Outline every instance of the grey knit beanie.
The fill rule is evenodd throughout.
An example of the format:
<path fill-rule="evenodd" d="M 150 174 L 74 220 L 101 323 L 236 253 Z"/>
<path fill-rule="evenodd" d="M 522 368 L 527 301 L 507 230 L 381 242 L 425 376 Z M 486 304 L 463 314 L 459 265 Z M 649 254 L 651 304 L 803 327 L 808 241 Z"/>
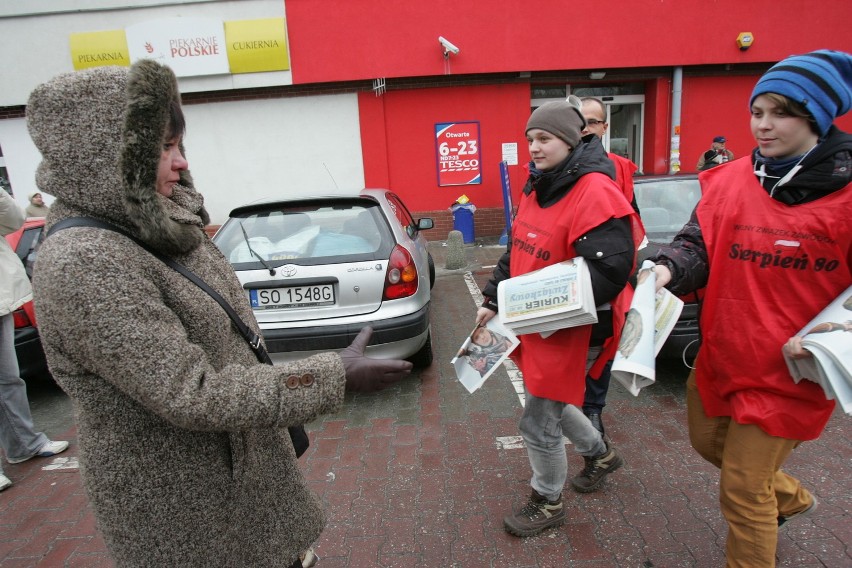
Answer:
<path fill-rule="evenodd" d="M 551 133 L 564 141 L 572 148 L 576 148 L 580 141 L 582 131 L 585 127 L 586 123 L 581 111 L 582 101 L 577 97 L 571 94 L 566 101 L 548 102 L 537 108 L 531 115 L 528 121 L 525 132 L 537 128 Z"/>

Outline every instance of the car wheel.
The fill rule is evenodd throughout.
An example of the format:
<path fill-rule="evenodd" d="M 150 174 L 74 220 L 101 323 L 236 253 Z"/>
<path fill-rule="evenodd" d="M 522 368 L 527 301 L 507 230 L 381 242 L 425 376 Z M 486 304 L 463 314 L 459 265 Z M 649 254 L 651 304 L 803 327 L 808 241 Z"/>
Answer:
<path fill-rule="evenodd" d="M 430 366 L 433 361 L 433 354 L 431 338 L 431 331 L 427 336 L 426 341 L 419 351 L 407 359 L 413 364 L 415 368 L 424 368 Z"/>
<path fill-rule="evenodd" d="M 430 290 L 434 286 L 436 275 L 434 260 L 431 254 L 428 254 L 428 264 L 429 274 Z"/>

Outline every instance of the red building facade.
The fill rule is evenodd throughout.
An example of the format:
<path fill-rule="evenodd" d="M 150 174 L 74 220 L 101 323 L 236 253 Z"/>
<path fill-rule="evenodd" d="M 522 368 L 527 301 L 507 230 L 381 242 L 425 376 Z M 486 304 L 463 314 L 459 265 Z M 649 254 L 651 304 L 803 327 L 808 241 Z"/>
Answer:
<path fill-rule="evenodd" d="M 501 0 L 433 3 L 335 0 L 287 0 L 285 7 L 294 86 L 344 82 L 357 89 L 366 186 L 389 187 L 400 194 L 415 214 L 431 214 L 440 224 L 431 237 L 443 238 L 451 224 L 447 207 L 463 193 L 476 205 L 476 236 L 499 235 L 503 228 L 500 162 L 516 147 L 517 165 L 509 165 L 509 179 L 516 198 L 526 178 L 522 165 L 529 159 L 523 130 L 531 109 L 545 100 L 563 98 L 567 93 L 601 96 L 611 108 L 609 150 L 631 157 L 645 174 L 694 171 L 699 155 L 708 148 L 714 136 L 724 135 L 737 158 L 749 154 L 754 145 L 748 126 L 748 97 L 757 79 L 772 64 L 789 55 L 823 48 L 852 51 L 852 39 L 845 28 L 852 15 L 852 2 L 830 0 L 815 5 L 805 1 L 678 0 L 618 0 L 599 6 L 545 0 L 532 4 Z M 477 123 L 481 176 L 477 184 L 441 186 L 437 172 L 439 157 L 435 141 L 436 124 Z M 447 50 L 438 40 L 440 35 L 459 48 L 457 53 Z M 852 115 L 838 121 L 840 128 L 852 129 Z M 742 49 L 737 37 L 751 37 L 749 49 Z"/>

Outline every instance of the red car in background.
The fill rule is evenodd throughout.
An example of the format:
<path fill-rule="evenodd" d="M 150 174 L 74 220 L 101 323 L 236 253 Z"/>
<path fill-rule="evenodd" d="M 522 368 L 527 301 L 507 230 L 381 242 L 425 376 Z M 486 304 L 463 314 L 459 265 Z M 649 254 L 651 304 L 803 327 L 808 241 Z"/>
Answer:
<path fill-rule="evenodd" d="M 22 378 L 26 380 L 39 380 L 51 378 L 46 362 L 39 335 L 32 301 L 25 304 L 13 313 L 15 332 L 15 348 Z M 25 266 L 28 276 L 32 279 L 32 270 L 37 248 L 43 239 L 45 218 L 29 218 L 20 229 L 6 236 L 6 240 Z"/>

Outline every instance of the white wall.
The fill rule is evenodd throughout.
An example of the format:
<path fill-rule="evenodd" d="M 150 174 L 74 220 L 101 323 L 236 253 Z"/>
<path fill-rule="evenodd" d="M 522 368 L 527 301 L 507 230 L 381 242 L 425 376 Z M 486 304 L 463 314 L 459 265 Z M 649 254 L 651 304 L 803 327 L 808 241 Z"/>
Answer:
<path fill-rule="evenodd" d="M 263 198 L 307 195 L 362 188 L 365 184 L 361 149 L 357 98 L 355 94 L 335 95 L 213 103 L 184 106 L 188 127 L 185 143 L 190 168 L 197 188 L 202 193 L 213 224 L 222 224 L 232 208 Z M 22 206 L 27 205 L 27 195 L 36 189 L 34 175 L 41 156 L 28 135 L 24 119 L 0 120 L 0 142 L 14 195 Z M 48 204 L 53 200 L 46 194 Z"/>
<path fill-rule="evenodd" d="M 342 190 L 363 188 L 365 184 L 361 148 L 357 98 L 354 94 L 271 99 L 184 106 L 188 127 L 185 141 L 187 157 L 196 186 L 203 195 L 213 224 L 222 224 L 232 208 L 263 198 L 308 195 L 332 192 L 338 187 Z"/>

